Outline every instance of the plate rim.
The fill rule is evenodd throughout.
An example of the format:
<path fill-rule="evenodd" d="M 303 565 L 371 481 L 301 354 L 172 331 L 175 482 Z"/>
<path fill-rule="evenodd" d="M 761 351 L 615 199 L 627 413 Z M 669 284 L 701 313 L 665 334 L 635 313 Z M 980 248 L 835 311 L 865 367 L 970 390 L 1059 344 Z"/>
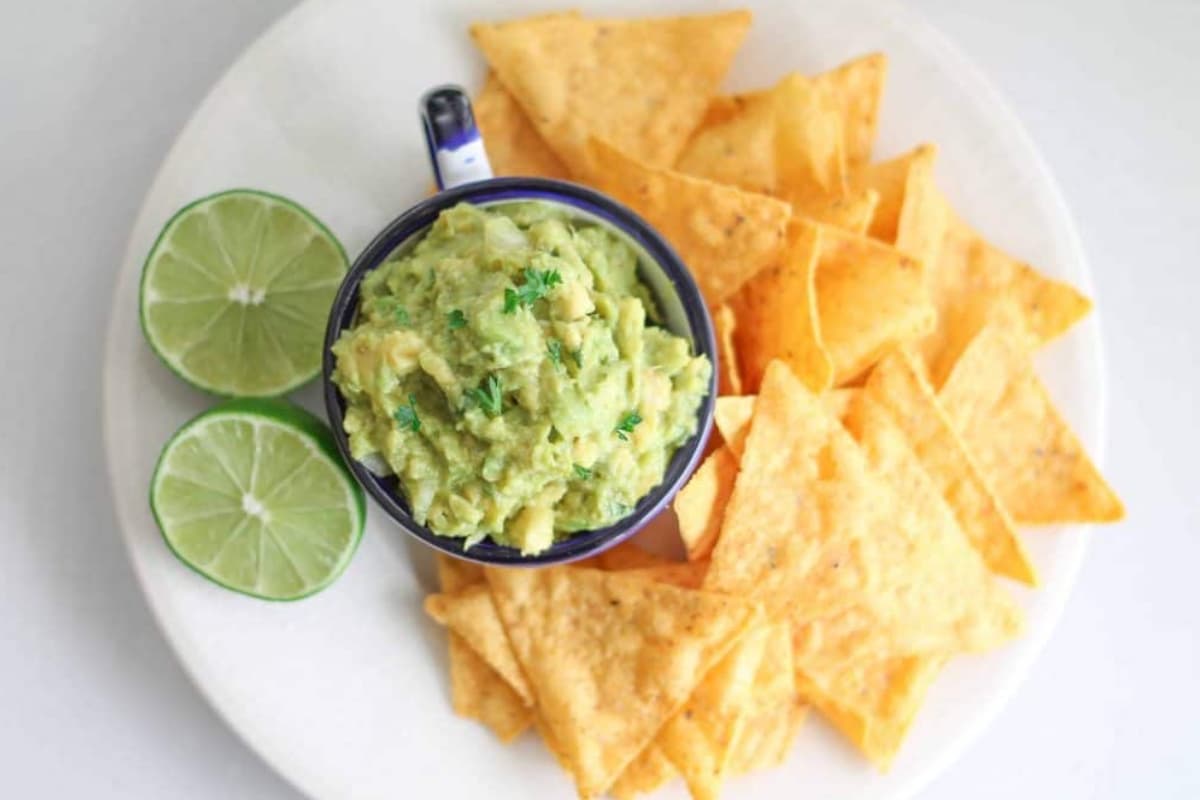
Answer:
<path fill-rule="evenodd" d="M 106 473 L 116 521 L 136 579 L 155 622 L 184 673 L 208 705 L 237 739 L 293 789 L 305 797 L 324 798 L 320 780 L 298 774 L 296 769 L 258 745 L 238 722 L 222 697 L 197 672 L 192 642 L 176 630 L 162 599 L 151 587 L 146 566 L 138 554 L 131 509 L 127 507 L 115 453 L 112 409 L 116 390 L 113 365 L 117 359 L 123 283 L 127 272 L 142 260 L 135 250 L 138 231 L 164 179 L 164 167 L 176 157 L 186 133 L 222 91 L 239 65 L 302 19 L 336 5 L 338 0 L 305 0 L 278 17 L 232 59 L 179 128 L 148 185 L 132 221 L 123 256 L 114 275 L 101 376 L 101 423 Z M 998 116 L 1044 186 L 1044 195 L 1078 273 L 1071 279 L 1086 296 L 1096 298 L 1091 268 L 1079 231 L 1057 180 L 1014 108 L 975 62 L 917 10 L 880 0 L 848 0 L 903 28 L 924 50 L 935 53 L 938 60 L 957 65 L 953 79 Z M 914 772 L 914 776 L 893 795 L 894 800 L 908 800 L 927 787 L 975 744 L 1013 698 L 1058 626 L 1087 554 L 1089 524 L 1066 525 L 1054 535 L 1075 540 L 1061 562 L 1059 582 L 1037 588 L 1044 604 L 1041 627 L 1036 633 L 1027 633 L 1022 658 L 1002 677 L 996 690 L 980 704 L 980 710 L 954 739 Z M 1081 323 L 1092 328 L 1080 358 L 1087 358 L 1097 379 L 1092 399 L 1095 440 L 1090 449 L 1093 462 L 1102 469 L 1108 441 L 1108 377 L 1100 309 L 1094 305 L 1089 318 Z"/>

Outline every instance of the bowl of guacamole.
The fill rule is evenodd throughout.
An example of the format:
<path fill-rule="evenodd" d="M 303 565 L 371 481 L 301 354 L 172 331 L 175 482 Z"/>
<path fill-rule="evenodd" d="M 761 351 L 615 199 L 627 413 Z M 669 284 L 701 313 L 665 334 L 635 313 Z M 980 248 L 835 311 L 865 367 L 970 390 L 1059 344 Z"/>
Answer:
<path fill-rule="evenodd" d="M 361 254 L 336 297 L 327 333 L 324 363 L 326 405 L 340 449 L 363 487 L 402 528 L 443 552 L 487 563 L 547 565 L 587 557 L 628 537 L 663 509 L 694 467 L 712 426 L 715 348 L 710 320 L 696 285 L 669 246 L 633 213 L 601 195 L 573 184 L 537 179 L 495 179 L 442 192 L 398 218 Z"/>

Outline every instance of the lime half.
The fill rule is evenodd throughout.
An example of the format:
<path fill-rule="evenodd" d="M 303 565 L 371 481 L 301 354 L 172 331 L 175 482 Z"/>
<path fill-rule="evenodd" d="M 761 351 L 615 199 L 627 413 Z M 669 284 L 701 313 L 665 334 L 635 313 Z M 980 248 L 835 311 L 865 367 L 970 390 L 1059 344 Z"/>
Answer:
<path fill-rule="evenodd" d="M 290 200 L 261 192 L 238 189 L 202 198 L 181 209 L 168 221 L 147 258 L 141 282 L 140 305 L 142 326 L 151 346 L 170 368 L 196 387 L 222 395 L 263 397 L 282 394 L 310 380 L 319 372 L 323 337 L 330 305 L 349 264 L 344 251 L 332 234 L 311 214 Z"/>
<path fill-rule="evenodd" d="M 269 600 L 292 600 L 310 595 L 329 585 L 346 567 L 361 537 L 365 515 L 363 492 L 340 460 L 329 429 L 314 416 L 282 400 L 231 400 L 193 419 L 174 435 L 162 452 L 152 478 L 150 504 L 168 546 L 189 567 L 227 588 Z"/>

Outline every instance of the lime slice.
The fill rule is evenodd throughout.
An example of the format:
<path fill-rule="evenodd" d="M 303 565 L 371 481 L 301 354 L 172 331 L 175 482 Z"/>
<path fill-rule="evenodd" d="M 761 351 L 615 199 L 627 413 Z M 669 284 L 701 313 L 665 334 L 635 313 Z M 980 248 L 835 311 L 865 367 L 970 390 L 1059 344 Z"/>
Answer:
<path fill-rule="evenodd" d="M 361 537 L 365 513 L 363 492 L 339 458 L 329 429 L 314 416 L 281 400 L 230 400 L 190 421 L 167 443 L 159 459 L 151 484 L 150 506 L 169 547 L 189 567 L 225 587 L 260 598 L 290 601 L 310 595 L 329 585 L 346 567 Z"/>
<path fill-rule="evenodd" d="M 320 369 L 323 334 L 332 300 L 348 267 L 346 255 L 334 236 L 310 213 L 287 199 L 261 192 L 238 189 L 202 198 L 178 211 L 166 224 L 147 258 L 141 282 L 140 301 L 142 327 L 153 349 L 172 370 L 198 388 L 223 395 L 264 397 L 282 394 L 312 379 Z"/>

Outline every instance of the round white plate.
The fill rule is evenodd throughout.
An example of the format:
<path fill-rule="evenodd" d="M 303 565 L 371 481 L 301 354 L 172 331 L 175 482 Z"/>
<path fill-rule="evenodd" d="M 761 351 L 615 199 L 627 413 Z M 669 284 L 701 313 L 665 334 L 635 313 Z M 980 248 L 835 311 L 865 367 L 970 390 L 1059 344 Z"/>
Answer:
<path fill-rule="evenodd" d="M 374 513 L 355 561 L 333 588 L 297 604 L 266 604 L 219 589 L 179 565 L 163 544 L 147 507 L 147 485 L 160 446 L 180 424 L 212 403 L 162 368 L 142 339 L 137 322 L 137 283 L 144 255 L 170 213 L 197 196 L 235 186 L 257 187 L 295 198 L 326 222 L 353 255 L 386 223 L 423 195 L 430 181 L 415 108 L 418 95 L 431 84 L 454 81 L 477 87 L 485 70 L 465 33 L 469 21 L 549 10 L 553 2 L 466 0 L 424 4 L 385 0 L 311 1 L 286 16 L 244 54 L 196 111 L 159 172 L 136 222 L 115 293 L 105 371 L 105 427 L 108 461 L 118 515 L 144 592 L 167 636 L 200 689 L 251 747 L 306 794 L 331 799 L 488 796 L 494 800 L 573 796 L 573 787 L 532 735 L 506 749 L 477 724 L 453 716 L 448 705 L 444 636 L 421 612 L 422 595 L 432 586 L 430 555 Z M 1089 292 L 1090 284 L 1077 235 L 1052 180 L 1015 118 L 965 58 L 917 19 L 886 0 L 756 2 L 756 22 L 732 72 L 731 89 L 768 85 L 788 70 L 818 71 L 870 50 L 885 50 L 891 61 L 877 155 L 887 156 L 929 139 L 940 145 L 939 181 L 964 216 L 1009 250 Z M 727 797 L 897 798 L 913 794 L 963 750 L 1009 697 L 1054 626 L 1080 562 L 1084 541 L 1079 530 L 1037 530 L 1026 536 L 1045 584 L 1038 592 L 1017 591 L 1028 612 L 1029 632 L 1019 643 L 987 656 L 957 659 L 936 685 L 891 773 L 880 776 L 815 716 L 801 735 L 791 760 L 779 770 L 730 781 Z M 1039 365 L 1061 407 L 1094 454 L 1101 442 L 1103 381 L 1097 321 L 1093 317 L 1046 351 Z M 604 2 L 604 15 L 638 14 L 644 2 Z M 701 10 L 706 4 L 667 2 L 658 11 Z"/>

